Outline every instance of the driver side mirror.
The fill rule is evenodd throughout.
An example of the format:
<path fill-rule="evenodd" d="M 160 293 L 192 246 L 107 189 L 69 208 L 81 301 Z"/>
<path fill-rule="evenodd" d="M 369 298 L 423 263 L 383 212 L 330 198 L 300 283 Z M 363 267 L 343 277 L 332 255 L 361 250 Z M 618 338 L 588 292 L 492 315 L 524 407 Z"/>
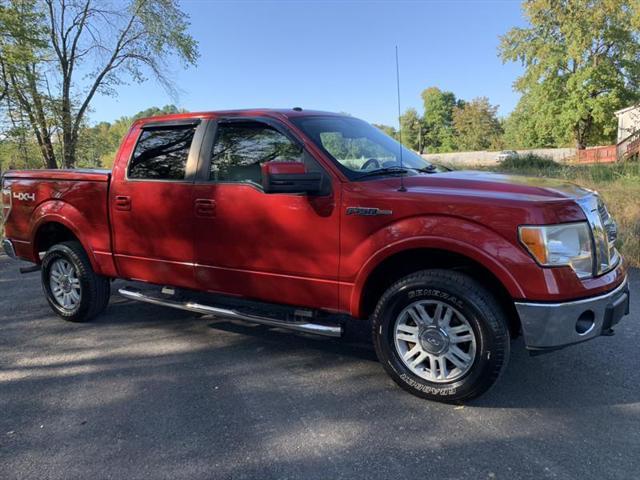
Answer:
<path fill-rule="evenodd" d="M 288 193 L 319 194 L 322 190 L 322 172 L 307 172 L 305 165 L 300 162 L 277 162 L 267 162 L 261 166 L 262 172 L 262 184 L 265 193 Z"/>

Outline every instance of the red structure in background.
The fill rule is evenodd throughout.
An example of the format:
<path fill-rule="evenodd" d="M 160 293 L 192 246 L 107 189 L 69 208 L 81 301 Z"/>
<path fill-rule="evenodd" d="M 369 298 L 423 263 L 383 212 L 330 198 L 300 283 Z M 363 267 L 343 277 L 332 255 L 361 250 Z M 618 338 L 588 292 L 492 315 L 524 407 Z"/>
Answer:
<path fill-rule="evenodd" d="M 593 147 L 582 150 L 578 150 L 576 159 L 577 163 L 589 164 L 592 163 L 613 163 L 617 161 L 617 148 L 615 144 L 610 146 L 605 146 Z"/>

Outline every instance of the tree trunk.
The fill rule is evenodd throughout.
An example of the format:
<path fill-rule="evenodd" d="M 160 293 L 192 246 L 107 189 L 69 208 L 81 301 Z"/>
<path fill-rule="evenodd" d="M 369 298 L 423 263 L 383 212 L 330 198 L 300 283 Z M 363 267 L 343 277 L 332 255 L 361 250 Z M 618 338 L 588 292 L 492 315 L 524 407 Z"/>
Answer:
<path fill-rule="evenodd" d="M 46 168 L 54 169 L 58 168 L 55 153 L 51 136 L 43 116 L 38 113 L 38 117 L 34 126 L 34 133 L 35 133 L 46 164 Z M 40 125 L 40 128 L 37 128 L 36 125 Z M 39 129 L 39 134 L 35 131 Z"/>
<path fill-rule="evenodd" d="M 32 122 L 34 130 L 38 129 L 41 135 L 37 135 L 39 144 L 44 157 L 47 168 L 58 168 L 57 163 L 55 158 L 55 154 L 44 107 L 43 99 L 40 93 L 36 82 L 35 65 L 31 65 L 25 69 L 27 85 L 33 106 L 28 105 L 29 99 L 26 99 L 27 105 L 22 105 L 33 118 Z"/>
<path fill-rule="evenodd" d="M 78 139 L 78 132 L 73 128 L 68 140 L 65 139 L 65 168 L 74 168 L 76 164 L 77 143 Z"/>
<path fill-rule="evenodd" d="M 583 150 L 587 148 L 589 134 L 593 123 L 593 119 L 590 115 L 587 119 L 581 119 L 578 123 L 574 128 L 574 137 L 576 145 L 576 149 Z"/>
<path fill-rule="evenodd" d="M 63 162 L 64 168 L 73 168 L 75 165 L 75 144 L 70 110 L 65 111 L 63 106 L 62 121 L 62 136 L 63 158 Z"/>
<path fill-rule="evenodd" d="M 44 136 L 44 144 L 42 147 L 45 153 L 45 159 L 47 168 L 53 169 L 57 169 L 58 167 L 55 157 L 55 154 L 51 138 L 48 132 Z"/>
<path fill-rule="evenodd" d="M 50 134 L 45 123 L 40 122 L 42 118 L 33 111 L 27 99 L 20 97 L 19 107 L 26 113 L 37 141 L 39 147 L 44 161 L 44 167 L 56 170 L 57 166 L 54 149 Z"/>
<path fill-rule="evenodd" d="M 73 168 L 75 165 L 75 154 L 76 148 L 75 141 L 76 135 L 74 135 L 74 122 L 72 118 L 70 93 L 71 81 L 69 67 L 66 58 L 62 58 L 61 65 L 63 76 L 62 101 L 62 110 L 61 114 L 62 132 L 63 162 L 64 168 Z"/>
<path fill-rule="evenodd" d="M 42 155 L 44 162 L 45 168 L 52 169 L 57 169 L 57 163 L 55 158 L 55 154 L 51 138 L 48 131 L 41 131 L 37 126 L 37 125 L 34 119 L 32 122 L 32 128 Z"/>

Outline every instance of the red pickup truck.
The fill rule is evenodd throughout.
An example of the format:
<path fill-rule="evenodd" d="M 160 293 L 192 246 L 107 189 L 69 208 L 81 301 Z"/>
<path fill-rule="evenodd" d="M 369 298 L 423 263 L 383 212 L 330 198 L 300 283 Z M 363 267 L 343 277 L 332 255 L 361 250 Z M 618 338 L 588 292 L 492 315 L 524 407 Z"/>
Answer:
<path fill-rule="evenodd" d="M 41 270 L 43 290 L 52 309 L 64 319 L 84 322 L 102 311 L 109 301 L 111 279 L 130 280 L 119 292 L 127 298 L 233 319 L 238 319 L 315 334 L 339 336 L 352 319 L 371 320 L 374 347 L 383 366 L 399 385 L 417 396 L 456 403 L 480 395 L 496 381 L 508 362 L 511 339 L 521 334 L 531 352 L 543 352 L 612 333 L 612 328 L 630 309 L 625 263 L 615 248 L 616 226 L 596 192 L 555 181 L 477 172 L 451 172 L 432 165 L 367 123 L 349 116 L 296 109 L 288 110 L 258 110 L 191 113 L 135 121 L 120 148 L 112 170 L 11 171 L 4 175 L 2 185 L 6 238 L 2 245 L 9 256 L 32 262 Z"/>

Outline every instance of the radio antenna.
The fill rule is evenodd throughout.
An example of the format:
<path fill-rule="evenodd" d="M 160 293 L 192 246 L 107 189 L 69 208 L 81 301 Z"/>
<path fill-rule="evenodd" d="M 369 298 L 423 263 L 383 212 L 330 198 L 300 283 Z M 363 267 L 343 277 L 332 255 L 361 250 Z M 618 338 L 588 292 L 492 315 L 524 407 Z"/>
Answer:
<path fill-rule="evenodd" d="M 403 154 L 402 137 L 401 114 L 400 91 L 399 63 L 398 52 L 398 48 L 397 44 L 395 48 L 396 68 L 397 92 L 398 116 L 398 131 L 400 147 L 399 152 L 399 159 L 400 169 L 403 170 Z M 403 192 L 407 191 L 404 185 L 404 172 L 402 171 L 400 175 L 400 187 L 398 191 Z"/>

